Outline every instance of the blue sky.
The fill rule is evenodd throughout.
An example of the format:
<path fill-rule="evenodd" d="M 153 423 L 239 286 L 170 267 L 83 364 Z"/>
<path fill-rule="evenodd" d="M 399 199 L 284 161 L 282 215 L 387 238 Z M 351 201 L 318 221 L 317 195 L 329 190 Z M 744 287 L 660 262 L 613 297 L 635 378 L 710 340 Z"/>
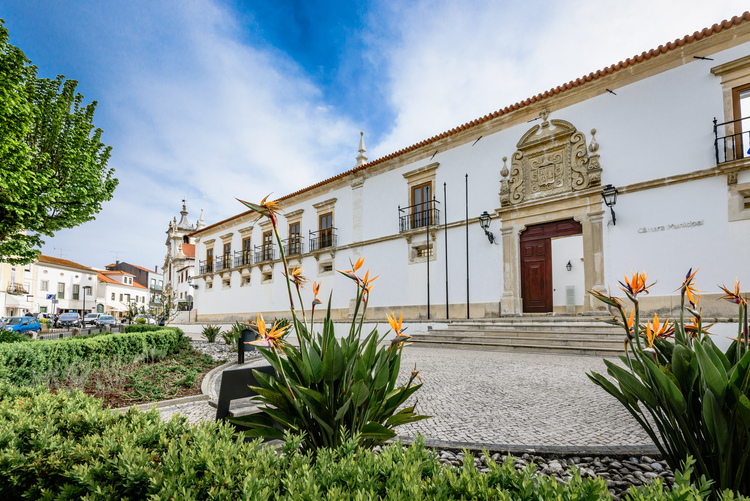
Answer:
<path fill-rule="evenodd" d="M 121 184 L 95 221 L 48 238 L 42 252 L 98 268 L 118 259 L 151 268 L 163 265 L 166 227 L 187 197 L 191 221 L 203 210 L 208 225 L 243 211 L 233 197 L 258 200 L 270 192 L 279 197 L 354 167 L 360 129 L 364 131 L 370 161 L 578 77 L 748 10 L 744 1 L 728 0 L 645 1 L 613 2 L 601 0 L 545 1 L 414 0 L 409 2 L 185 0 L 131 1 L 0 0 L 0 12 L 13 44 L 21 48 L 43 76 L 62 74 L 77 81 L 86 101 L 98 100 L 95 124 L 104 130 L 103 141 L 114 148 L 109 166 L 115 168 Z"/>

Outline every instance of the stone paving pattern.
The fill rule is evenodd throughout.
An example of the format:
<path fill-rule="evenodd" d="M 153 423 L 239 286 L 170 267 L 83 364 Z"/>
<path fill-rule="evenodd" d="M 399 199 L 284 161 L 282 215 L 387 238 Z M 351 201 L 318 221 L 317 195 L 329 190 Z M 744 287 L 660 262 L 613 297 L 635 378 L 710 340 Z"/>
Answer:
<path fill-rule="evenodd" d="M 611 448 L 639 446 L 653 447 L 651 440 L 619 402 L 590 381 L 585 372 L 595 371 L 606 374 L 606 368 L 600 357 L 447 349 L 429 347 L 407 346 L 402 355 L 402 380 L 406 379 L 416 364 L 424 385 L 413 397 L 418 413 L 433 416 L 425 420 L 396 428 L 400 437 L 409 438 L 421 433 L 429 441 L 523 446 L 535 448 L 554 447 L 594 448 L 601 447 Z M 216 410 L 203 401 L 162 408 L 162 416 L 166 419 L 177 413 L 186 415 L 191 422 L 214 419 Z"/>

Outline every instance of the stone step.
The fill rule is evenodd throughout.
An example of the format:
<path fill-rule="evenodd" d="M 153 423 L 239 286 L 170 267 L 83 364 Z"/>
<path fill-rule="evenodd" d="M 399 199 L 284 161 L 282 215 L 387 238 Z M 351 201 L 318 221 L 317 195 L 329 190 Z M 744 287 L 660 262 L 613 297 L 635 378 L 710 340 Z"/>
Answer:
<path fill-rule="evenodd" d="M 420 340 L 429 339 L 438 342 L 465 342 L 491 344 L 554 346 L 566 346 L 589 347 L 595 348 L 602 347 L 618 349 L 623 346 L 624 336 L 588 336 L 526 336 L 521 333 L 514 333 L 514 335 L 474 335 L 467 333 L 439 333 L 434 331 L 428 334 L 414 335 L 411 340 Z"/>
<path fill-rule="evenodd" d="M 622 340 L 625 335 L 624 331 L 616 329 L 610 330 L 573 331 L 569 332 L 548 328 L 541 330 L 529 330 L 521 328 L 511 329 L 492 329 L 476 330 L 472 328 L 449 328 L 429 329 L 427 335 L 461 335 L 483 337 L 489 336 L 502 337 L 528 337 L 583 339 Z"/>
<path fill-rule="evenodd" d="M 613 357 L 624 355 L 624 348 L 621 343 L 619 348 L 608 347 L 604 346 L 593 347 L 589 347 L 558 345 L 548 345 L 516 344 L 505 342 L 484 342 L 475 340 L 455 341 L 436 339 L 430 337 L 426 335 L 415 335 L 410 340 L 416 345 L 441 347 L 441 348 L 485 350 L 490 351 L 512 351 L 536 353 L 549 353 L 573 355 L 579 355 Z"/>
<path fill-rule="evenodd" d="M 579 323 L 550 323 L 520 322 L 511 324 L 504 323 L 484 324 L 473 324 L 463 323 L 447 324 L 427 327 L 429 330 L 436 331 L 450 330 L 449 331 L 459 330 L 463 331 L 468 330 L 479 332 L 501 332 L 516 331 L 539 332 L 563 332 L 567 333 L 586 332 L 617 333 L 623 332 L 622 328 L 618 326 L 614 326 L 603 323 L 593 323 L 589 324 Z"/>

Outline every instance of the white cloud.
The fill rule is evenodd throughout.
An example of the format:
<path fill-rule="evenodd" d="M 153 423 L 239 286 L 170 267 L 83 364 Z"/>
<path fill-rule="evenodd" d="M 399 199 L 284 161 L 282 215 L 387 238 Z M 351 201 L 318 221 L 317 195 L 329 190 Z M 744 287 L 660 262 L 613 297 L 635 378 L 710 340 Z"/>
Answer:
<path fill-rule="evenodd" d="M 704 1 L 664 2 L 641 0 L 622 2 L 587 0 L 572 2 L 527 2 L 521 3 L 480 1 L 422 1 L 393 6 L 381 15 L 395 20 L 388 38 L 398 42 L 388 46 L 377 40 L 372 42 L 372 52 L 382 54 L 390 83 L 391 105 L 396 109 L 396 118 L 392 128 L 375 148 L 377 156 L 385 155 L 599 69 L 693 32 L 713 23 L 743 13 L 746 7 L 741 1 Z"/>

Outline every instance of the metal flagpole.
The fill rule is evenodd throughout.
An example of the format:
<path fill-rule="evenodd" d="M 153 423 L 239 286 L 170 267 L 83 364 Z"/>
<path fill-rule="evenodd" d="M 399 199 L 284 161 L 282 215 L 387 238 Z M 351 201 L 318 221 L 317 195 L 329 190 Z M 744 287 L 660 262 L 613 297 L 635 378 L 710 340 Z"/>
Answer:
<path fill-rule="evenodd" d="M 465 176 L 465 182 L 466 214 L 465 218 L 466 238 L 466 281 L 467 285 L 466 290 L 467 300 L 466 305 L 467 319 L 471 318 L 470 317 L 470 311 L 469 288 L 469 247 L 468 224 L 469 226 L 468 217 L 468 172 Z"/>
<path fill-rule="evenodd" d="M 447 207 L 446 188 L 446 184 L 444 181 L 444 222 L 445 256 L 445 271 L 446 293 L 446 319 L 449 319 L 449 292 L 448 269 L 448 262 L 447 251 L 448 247 L 447 230 Z"/>

